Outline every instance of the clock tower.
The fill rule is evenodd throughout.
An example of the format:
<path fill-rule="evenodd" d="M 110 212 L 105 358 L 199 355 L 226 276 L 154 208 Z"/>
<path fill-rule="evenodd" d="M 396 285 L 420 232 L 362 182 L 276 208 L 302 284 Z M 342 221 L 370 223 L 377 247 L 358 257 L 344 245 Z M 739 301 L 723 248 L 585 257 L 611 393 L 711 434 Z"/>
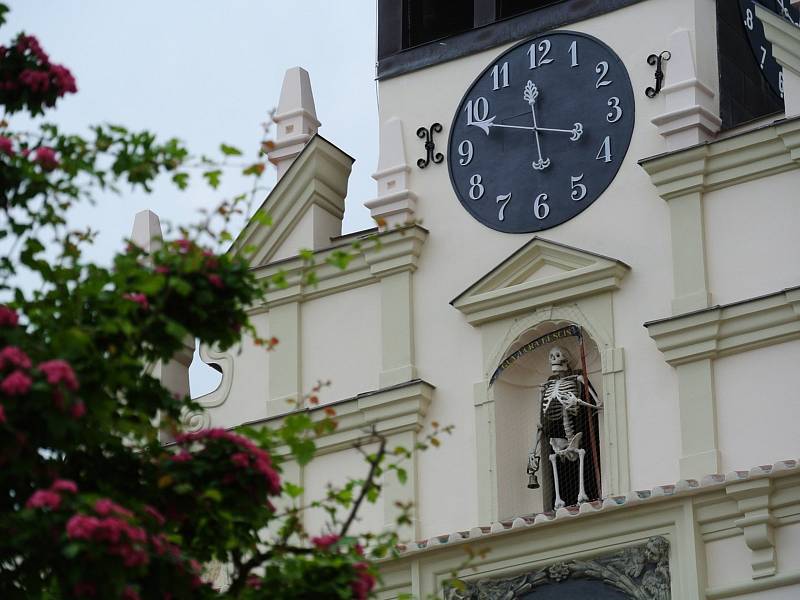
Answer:
<path fill-rule="evenodd" d="M 246 342 L 235 356 L 209 353 L 224 375 L 220 389 L 198 401 L 209 424 L 272 426 L 312 388 L 316 404 L 301 407 L 312 416 L 334 409 L 341 421 L 338 430 L 317 440 L 318 457 L 307 466 L 285 464 L 284 477 L 302 489 L 298 500 L 312 505 L 332 478 L 360 477 L 360 453 L 381 434 L 391 446 L 412 449 L 403 461 L 404 483 L 385 473 L 381 498 L 364 513 L 363 529 L 392 527 L 405 506 L 414 505 L 414 517 L 402 523 L 400 557 L 384 564 L 383 598 L 444 593 L 446 598 L 618 598 L 647 600 L 800 597 L 800 396 L 793 376 L 800 361 L 800 202 L 800 33 L 797 0 L 378 0 L 377 84 L 381 150 L 375 162 L 376 195 L 366 201 L 377 228 L 340 235 L 352 158 L 323 136 L 307 72 L 290 69 L 280 98 L 278 138 L 270 157 L 280 168 L 280 179 L 259 210 L 270 217 L 249 222 L 235 248 L 250 247 L 255 276 L 286 282 L 250 311 L 260 335 L 281 342 L 268 354 Z M 420 453 L 420 442 L 435 423 L 454 427 L 440 448 Z M 305 530 L 323 532 L 327 515 L 303 511 Z M 453 569 L 468 583 L 442 592 Z M 475 569 L 461 569 L 465 545 L 472 547 Z M 319 267 L 313 282 L 307 280 L 309 256 Z M 344 251 L 353 253 L 344 271 L 337 268 Z"/>

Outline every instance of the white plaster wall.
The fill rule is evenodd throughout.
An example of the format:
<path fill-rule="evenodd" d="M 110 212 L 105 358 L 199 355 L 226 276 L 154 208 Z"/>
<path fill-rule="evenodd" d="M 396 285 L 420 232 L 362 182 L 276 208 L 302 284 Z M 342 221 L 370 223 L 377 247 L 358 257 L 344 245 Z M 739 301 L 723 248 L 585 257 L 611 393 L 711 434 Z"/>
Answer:
<path fill-rule="evenodd" d="M 800 358 L 800 341 L 792 341 L 719 359 L 714 362 L 714 379 L 719 427 L 718 436 L 723 472 L 739 469 L 748 469 L 755 465 L 770 464 L 782 459 L 794 459 L 800 456 L 800 437 L 797 433 L 797 425 L 800 421 L 800 391 L 795 380 Z"/>
<path fill-rule="evenodd" d="M 644 488 L 678 479 L 679 429 L 674 375 L 641 325 L 646 321 L 668 315 L 672 289 L 668 209 L 636 161 L 666 151 L 666 146 L 649 119 L 664 111 L 663 98 L 647 99 L 642 91 L 653 82 L 653 71 L 644 59 L 655 49 L 666 47 L 668 35 L 678 27 L 692 28 L 695 16 L 690 1 L 651 0 L 568 27 L 603 39 L 621 56 L 629 71 L 636 101 L 636 123 L 630 148 L 615 181 L 593 205 L 570 222 L 541 233 L 542 237 L 623 260 L 633 268 L 614 299 L 616 346 L 625 348 L 633 488 Z M 409 186 L 419 197 L 417 216 L 430 232 L 414 282 L 418 374 L 438 388 L 429 417 L 457 427 L 438 453 L 420 457 L 420 484 L 423 520 L 422 536 L 452 531 L 475 525 L 477 518 L 476 462 L 474 436 L 473 384 L 486 376 L 481 360 L 479 335 L 448 302 L 530 239 L 532 235 L 508 235 L 488 229 L 469 216 L 452 192 L 446 164 L 422 170 L 412 169 Z M 497 48 L 379 83 L 381 122 L 395 115 L 404 121 L 404 139 L 416 141 L 415 130 L 421 125 L 440 121 L 445 129 L 436 142 L 444 147 L 456 107 L 474 78 L 506 48 Z M 413 165 L 422 147 L 409 141 L 406 160 Z M 460 498 L 458 505 L 438 501 L 443 496 Z"/>
<path fill-rule="evenodd" d="M 797 600 L 800 596 L 800 585 L 791 585 L 770 590 L 765 590 L 754 593 L 737 595 L 735 596 L 736 600 Z"/>
<path fill-rule="evenodd" d="M 709 285 L 714 304 L 724 304 L 763 295 L 800 284 L 800 247 L 797 230 L 800 220 L 800 204 L 797 200 L 798 173 L 794 171 L 754 181 L 706 194 L 704 199 Z"/>
<path fill-rule="evenodd" d="M 325 498 L 327 483 L 341 487 L 349 478 L 362 479 L 367 475 L 368 467 L 363 456 L 356 449 L 347 449 L 314 458 L 304 469 L 304 504 L 309 507 L 313 501 Z M 383 502 L 380 497 L 374 505 L 365 501 L 359 515 L 359 519 L 350 531 L 351 534 L 381 531 L 383 526 Z M 318 508 L 311 508 L 305 511 L 304 524 L 307 532 L 312 536 L 324 532 L 329 521 L 326 513 Z M 368 453 L 378 450 L 374 444 L 362 448 Z M 338 517 L 341 521 L 346 517 L 346 513 L 340 513 Z"/>
<path fill-rule="evenodd" d="M 775 539 L 778 550 L 778 569 L 783 572 L 800 570 L 800 524 L 793 524 L 775 529 Z M 800 593 L 795 597 L 800 598 Z"/>
<path fill-rule="evenodd" d="M 302 376 L 303 392 L 307 394 L 318 381 L 330 381 L 330 386 L 325 387 L 318 393 L 322 403 L 344 399 L 378 388 L 378 377 L 381 367 L 380 290 L 378 285 L 370 285 L 304 303 L 301 308 L 302 362 Z"/>
<path fill-rule="evenodd" d="M 314 226 L 312 211 L 307 211 L 291 231 L 283 242 L 279 246 L 270 260 L 272 262 L 292 257 L 297 256 L 300 250 L 313 250 Z"/>
<path fill-rule="evenodd" d="M 706 555 L 706 566 L 708 587 L 717 587 L 748 580 L 752 572 L 751 561 L 751 552 L 746 546 L 742 534 L 736 536 L 710 542 L 705 545 Z"/>
<path fill-rule="evenodd" d="M 227 398 L 220 406 L 209 409 L 213 426 L 218 427 L 229 427 L 266 417 L 266 405 L 268 397 L 268 379 L 270 352 L 263 347 L 255 346 L 250 337 L 244 336 L 240 346 L 233 347 L 229 351 L 234 360 L 233 374 L 223 372 L 223 377 L 232 377 L 231 389 Z M 250 318 L 260 336 L 269 338 L 268 316 L 265 312 Z M 202 401 L 202 397 L 196 400 Z"/>

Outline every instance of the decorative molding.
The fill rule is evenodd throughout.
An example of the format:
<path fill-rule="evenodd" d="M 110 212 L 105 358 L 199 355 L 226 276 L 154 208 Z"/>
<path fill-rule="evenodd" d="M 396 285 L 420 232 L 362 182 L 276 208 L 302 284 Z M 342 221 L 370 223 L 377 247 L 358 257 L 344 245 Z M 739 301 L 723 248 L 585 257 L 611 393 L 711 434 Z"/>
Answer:
<path fill-rule="evenodd" d="M 230 351 L 222 352 L 214 348 L 209 348 L 201 343 L 199 351 L 200 358 L 204 363 L 216 365 L 222 376 L 219 386 L 211 392 L 193 400 L 202 407 L 196 411 L 186 413 L 182 418 L 185 428 L 192 432 L 211 427 L 212 419 L 209 410 L 220 406 L 226 402 L 229 396 L 234 376 L 234 366 L 235 362 Z"/>
<path fill-rule="evenodd" d="M 435 389 L 431 384 L 418 379 L 410 382 L 361 394 L 351 398 L 303 410 L 309 414 L 314 421 L 320 421 L 326 418 L 325 408 L 333 408 L 336 412 L 337 427 L 335 431 L 317 439 L 317 456 L 349 448 L 370 438 L 373 432 L 388 436 L 407 431 L 417 432 L 421 429 Z M 263 426 L 277 428 L 281 426 L 284 418 L 293 412 L 289 412 L 269 418 L 243 424 L 250 426 Z M 276 450 L 277 455 L 288 455 L 288 448 L 283 447 Z"/>
<path fill-rule="evenodd" d="M 694 193 L 703 193 L 720 189 L 800 167 L 800 117 L 787 120 L 783 120 L 735 135 L 696 146 L 644 159 L 638 163 L 647 172 L 662 198 L 668 200 Z"/>
<path fill-rule="evenodd" d="M 670 365 L 676 366 L 700 360 L 728 355 L 800 338 L 800 286 L 782 290 L 772 294 L 656 321 L 645 323 L 649 334 Z"/>
<path fill-rule="evenodd" d="M 735 525 L 741 530 L 744 536 L 744 542 L 751 551 L 752 578 L 757 579 L 775 575 L 777 571 L 777 557 L 774 533 L 775 518 L 772 514 L 770 504 L 770 497 L 772 490 L 772 483 L 770 479 L 757 480 L 731 484 L 726 487 L 726 493 L 735 500 L 743 516 L 735 521 Z"/>
<path fill-rule="evenodd" d="M 532 311 L 538 308 L 573 301 L 579 298 L 618 289 L 622 279 L 631 268 L 620 261 L 534 236 L 534 238 L 450 302 L 466 316 L 468 322 L 474 326 Z M 546 265 L 555 267 L 563 271 L 557 274 L 536 277 L 536 272 Z"/>
<path fill-rule="evenodd" d="M 361 247 L 357 251 L 351 242 L 342 243 L 314 252 L 311 265 L 298 256 L 258 267 L 254 271 L 256 278 L 272 278 L 280 275 L 286 283 L 279 287 L 273 286 L 265 295 L 261 303 L 250 308 L 251 313 L 256 314 L 287 303 L 308 301 L 351 289 L 379 282 L 381 278 L 399 272 L 416 270 L 421 249 L 428 235 L 428 231 L 417 224 L 380 233 L 371 231 L 352 239 Z M 351 250 L 353 257 L 345 270 L 331 263 L 336 252 Z M 307 284 L 305 278 L 310 268 L 314 268 L 315 280 L 313 284 Z"/>
<path fill-rule="evenodd" d="M 232 252 L 239 253 L 246 250 L 251 267 L 258 267 L 269 263 L 299 224 L 304 217 L 312 219 L 312 223 L 302 240 L 296 240 L 298 247 L 290 249 L 293 254 L 303 246 L 309 249 L 318 250 L 329 246 L 332 238 L 341 234 L 341 222 L 344 212 L 344 200 L 347 190 L 348 180 L 354 159 L 320 135 L 315 133 L 256 212 L 271 219 L 271 225 L 264 225 L 261 218 L 253 217 L 234 242 Z"/>
<path fill-rule="evenodd" d="M 653 536 L 645 544 L 626 548 L 614 554 L 589 560 L 572 560 L 556 563 L 512 578 L 472 580 L 467 582 L 464 590 L 449 588 L 444 592 L 446 600 L 524 600 L 538 588 L 548 585 L 556 586 L 565 581 L 576 579 L 591 580 L 614 588 L 624 593 L 632 600 L 670 600 L 669 542 L 662 536 Z"/>

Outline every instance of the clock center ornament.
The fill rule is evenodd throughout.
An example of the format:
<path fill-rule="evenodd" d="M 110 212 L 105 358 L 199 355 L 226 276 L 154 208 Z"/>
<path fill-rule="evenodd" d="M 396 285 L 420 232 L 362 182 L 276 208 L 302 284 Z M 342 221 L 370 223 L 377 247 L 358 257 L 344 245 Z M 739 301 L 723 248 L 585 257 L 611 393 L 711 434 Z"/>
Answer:
<path fill-rule="evenodd" d="M 567 221 L 583 211 L 601 195 L 617 174 L 630 144 L 634 123 L 634 97 L 630 79 L 623 63 L 609 47 L 594 37 L 570 31 L 555 31 L 523 42 L 511 48 L 486 67 L 466 92 L 457 110 L 450 130 L 448 164 L 451 180 L 459 201 L 472 216 L 489 228 L 508 233 L 527 233 L 551 228 Z"/>

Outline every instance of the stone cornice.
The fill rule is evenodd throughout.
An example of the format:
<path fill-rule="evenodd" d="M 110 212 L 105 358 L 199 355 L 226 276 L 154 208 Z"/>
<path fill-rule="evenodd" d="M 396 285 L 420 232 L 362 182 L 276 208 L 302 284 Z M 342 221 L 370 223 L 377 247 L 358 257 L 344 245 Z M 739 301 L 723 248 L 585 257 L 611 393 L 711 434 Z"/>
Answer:
<path fill-rule="evenodd" d="M 302 302 L 378 282 L 381 278 L 397 272 L 415 270 L 422 247 L 428 235 L 428 231 L 417 225 L 410 226 L 380 233 L 371 233 L 313 253 L 313 263 L 306 262 L 299 256 L 283 260 L 256 268 L 254 272 L 257 278 L 271 278 L 281 275 L 285 280 L 285 285 L 271 288 L 264 297 L 262 304 L 252 307 L 250 313 L 255 314 L 268 310 L 270 306 L 276 306 L 290 302 Z M 336 252 L 349 252 L 352 258 L 344 269 L 327 261 L 334 258 Z M 316 282 L 309 284 L 306 277 L 313 270 Z M 358 243 L 358 249 L 354 248 L 353 243 Z"/>
<path fill-rule="evenodd" d="M 308 409 L 308 413 L 315 422 L 323 420 L 326 416 L 325 409 L 330 407 L 336 411 L 335 419 L 338 423 L 336 430 L 315 440 L 317 447 L 317 455 L 329 453 L 352 447 L 358 443 L 369 439 L 373 432 L 386 436 L 407 431 L 417 432 L 422 428 L 424 419 L 432 398 L 434 387 L 426 382 L 418 379 L 409 382 L 361 394 L 351 398 Z M 280 427 L 286 417 L 292 412 L 266 419 L 243 424 L 249 426 Z M 278 450 L 279 455 L 287 454 L 289 449 L 283 448 Z"/>
<path fill-rule="evenodd" d="M 638 163 L 649 174 L 661 197 L 667 200 L 695 192 L 711 191 L 800 167 L 800 118 L 781 121 L 733 136 L 681 150 L 644 159 Z"/>
<path fill-rule="evenodd" d="M 675 366 L 707 358 L 714 358 L 794 339 L 800 338 L 800 286 L 783 290 L 772 294 L 722 306 L 718 306 L 645 324 L 649 334 L 670 365 Z"/>
<path fill-rule="evenodd" d="M 545 306 L 558 304 L 584 297 L 618 289 L 621 281 L 630 268 L 620 261 L 540 238 L 534 238 L 453 300 L 451 304 L 465 315 L 469 323 L 476 326 L 499 318 L 505 318 Z M 564 269 L 561 273 L 538 278 L 534 278 L 536 264 L 555 264 Z"/>

